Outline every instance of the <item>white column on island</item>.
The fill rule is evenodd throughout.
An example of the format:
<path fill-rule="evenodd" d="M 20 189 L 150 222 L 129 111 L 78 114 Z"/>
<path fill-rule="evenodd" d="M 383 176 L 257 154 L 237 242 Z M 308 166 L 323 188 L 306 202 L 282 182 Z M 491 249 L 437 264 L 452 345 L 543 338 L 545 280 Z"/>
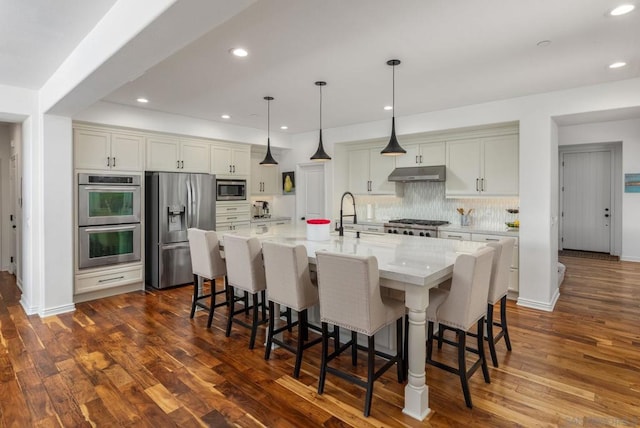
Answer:
<path fill-rule="evenodd" d="M 428 387 L 426 383 L 426 371 L 425 367 L 426 355 L 426 309 L 429 303 L 428 287 L 412 285 L 408 285 L 405 292 L 405 305 L 408 310 L 409 325 L 408 334 L 408 382 L 405 388 L 405 406 L 402 412 L 418 420 L 424 420 L 430 412 L 428 396 Z"/>

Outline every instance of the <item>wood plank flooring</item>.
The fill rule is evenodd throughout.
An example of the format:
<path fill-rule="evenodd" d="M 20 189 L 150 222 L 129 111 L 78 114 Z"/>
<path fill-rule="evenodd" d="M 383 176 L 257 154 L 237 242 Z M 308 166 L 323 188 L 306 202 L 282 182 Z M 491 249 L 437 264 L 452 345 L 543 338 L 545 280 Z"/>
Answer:
<path fill-rule="evenodd" d="M 75 312 L 41 319 L 37 316 L 26 316 L 19 302 L 20 294 L 11 275 L 0 273 L 0 426 L 87 427 L 137 426 L 162 427 L 214 426 L 267 427 L 468 426 L 507 427 L 518 426 L 605 427 L 640 426 L 640 264 L 633 263 L 562 257 L 567 270 L 555 312 L 549 313 L 519 307 L 510 301 L 508 309 L 513 352 L 507 353 L 502 341 L 498 346 L 499 368 L 490 368 L 491 384 L 485 384 L 479 372 L 469 380 L 474 408 L 466 409 L 457 377 L 434 367 L 427 367 L 431 415 L 421 423 L 402 414 L 404 385 L 397 383 L 392 369 L 375 384 L 371 417 L 362 417 L 364 390 L 329 375 L 324 395 L 316 394 L 320 348 L 310 349 L 303 362 L 300 380 L 292 379 L 294 356 L 283 350 L 274 350 L 270 361 L 264 361 L 264 347 L 248 350 L 248 332 L 235 325 L 230 339 L 224 336 L 226 308 L 217 309 L 212 328 L 206 329 L 206 315 L 200 310 L 194 320 L 189 319 L 191 287 L 162 291 L 142 291 L 79 304 Z M 454 351 L 443 349 L 440 358 L 454 358 Z M 358 369 L 363 375 L 365 358 L 360 358 Z M 264 343 L 264 328 L 258 333 L 258 343 Z M 339 362 L 350 366 L 349 356 Z"/>

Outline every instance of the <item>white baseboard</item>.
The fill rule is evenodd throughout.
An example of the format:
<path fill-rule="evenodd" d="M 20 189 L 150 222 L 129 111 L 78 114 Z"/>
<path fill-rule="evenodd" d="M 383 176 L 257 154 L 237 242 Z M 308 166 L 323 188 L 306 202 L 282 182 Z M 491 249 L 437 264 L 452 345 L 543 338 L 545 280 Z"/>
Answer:
<path fill-rule="evenodd" d="M 38 306 L 29 306 L 27 302 L 25 301 L 24 294 L 22 294 L 22 296 L 20 300 L 20 303 L 23 308 L 23 309 L 27 315 L 31 315 L 38 314 L 39 308 Z"/>
<path fill-rule="evenodd" d="M 69 304 L 63 305 L 51 308 L 44 309 L 44 310 L 39 313 L 39 317 L 43 318 L 64 313 L 71 312 L 75 311 L 75 306 L 74 302 Z"/>
<path fill-rule="evenodd" d="M 640 262 L 640 257 L 629 257 L 623 256 L 625 257 L 620 257 L 620 260 L 623 261 L 636 262 Z"/>
<path fill-rule="evenodd" d="M 556 289 L 553 297 L 550 302 L 542 302 L 534 300 L 527 299 L 520 297 L 517 300 L 517 305 L 534 309 L 543 310 L 548 312 L 552 312 L 559 297 L 560 296 L 559 289 Z"/>

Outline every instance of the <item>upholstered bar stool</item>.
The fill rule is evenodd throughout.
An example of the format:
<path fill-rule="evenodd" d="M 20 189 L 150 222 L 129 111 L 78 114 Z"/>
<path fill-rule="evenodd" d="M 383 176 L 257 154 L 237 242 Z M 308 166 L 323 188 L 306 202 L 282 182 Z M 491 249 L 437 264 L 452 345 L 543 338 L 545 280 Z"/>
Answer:
<path fill-rule="evenodd" d="M 226 337 L 230 336 L 233 322 L 251 330 L 249 349 L 254 349 L 256 335 L 258 326 L 267 322 L 263 314 L 263 320 L 259 321 L 258 316 L 259 300 L 258 295 L 266 290 L 265 272 L 262 257 L 262 249 L 258 239 L 232 235 L 225 235 L 224 240 L 225 262 L 226 260 L 229 293 L 231 297 L 226 332 Z M 252 324 L 248 324 L 241 320 L 233 318 L 238 314 L 245 313 L 247 309 L 253 309 L 253 317 Z M 248 299 L 236 298 L 234 292 L 235 287 L 250 294 L 252 298 L 252 307 L 248 306 Z M 238 310 L 234 309 L 237 300 L 245 300 L 245 307 Z"/>
<path fill-rule="evenodd" d="M 197 307 L 204 309 L 209 311 L 207 325 L 208 329 L 211 326 L 215 308 L 220 306 L 227 305 L 229 301 L 227 291 L 226 272 L 226 266 L 224 261 L 221 256 L 219 243 L 217 235 L 215 231 L 207 231 L 195 228 L 187 229 L 192 268 L 194 279 L 194 292 L 192 305 L 190 314 L 190 318 L 193 318 Z M 217 291 L 215 282 L 217 278 L 224 278 L 224 289 Z M 210 280 L 211 285 L 209 294 L 200 294 L 203 292 L 205 279 Z M 216 303 L 216 297 L 221 294 L 225 295 L 223 301 Z M 208 305 L 200 301 L 210 297 L 210 304 Z"/>
<path fill-rule="evenodd" d="M 274 303 L 279 304 L 298 312 L 298 321 L 292 322 L 288 316 L 286 325 L 275 329 L 275 316 L 270 316 L 267 337 L 265 356 L 267 361 L 270 357 L 273 342 L 295 354 L 296 358 L 293 376 L 298 379 L 304 350 L 322 341 L 321 337 L 306 343 L 308 328 L 314 326 L 309 326 L 307 312 L 308 308 L 317 305 L 319 300 L 317 287 L 311 281 L 307 252 L 303 245 L 293 245 L 268 242 L 263 243 L 262 248 L 266 275 L 267 293 L 270 314 L 275 314 Z M 293 347 L 274 336 L 298 325 L 298 334 L 297 347 Z"/>
<path fill-rule="evenodd" d="M 469 389 L 468 380 L 478 368 L 482 367 L 485 383 L 491 383 L 484 353 L 483 338 L 483 331 L 486 312 L 485 302 L 488 295 L 494 249 L 490 247 L 485 247 L 472 254 L 461 254 L 456 258 L 450 290 L 436 288 L 430 289 L 429 302 L 426 318 L 428 322 L 427 337 L 427 364 L 446 370 L 459 376 L 465 400 L 467 407 L 472 408 L 472 402 Z M 455 331 L 456 335 L 456 341 L 442 340 L 446 343 L 458 347 L 457 368 L 432 359 L 433 338 L 434 323 L 444 326 Z M 466 333 L 474 324 L 477 325 L 477 342 L 478 358 L 470 368 L 466 369 Z"/>
<path fill-rule="evenodd" d="M 492 242 L 486 245 L 493 247 L 495 251 L 493 266 L 488 297 L 487 314 L 487 339 L 492 360 L 494 367 L 499 367 L 498 363 L 495 344 L 503 337 L 508 351 L 512 350 L 508 331 L 506 310 L 510 271 L 515 243 L 515 238 L 507 237 L 509 238 L 503 238 L 498 242 Z M 494 311 L 494 307 L 500 300 L 500 322 L 496 322 L 493 317 Z M 500 327 L 500 331 L 494 335 L 493 330 L 493 326 Z"/>
<path fill-rule="evenodd" d="M 365 257 L 324 252 L 317 252 L 318 285 L 320 304 L 320 313 L 322 325 L 322 355 L 318 391 L 319 395 L 324 392 L 325 381 L 327 372 L 366 388 L 364 415 L 369 417 L 371 406 L 374 382 L 389 368 L 396 364 L 398 381 L 402 383 L 404 374 L 402 355 L 402 328 L 405 309 L 403 302 L 381 298 L 377 258 L 370 256 Z M 352 364 L 357 365 L 357 332 L 366 335 L 368 339 L 367 354 L 367 382 L 362 381 L 359 377 L 330 366 L 329 363 L 346 350 L 351 348 Z M 397 353 L 392 356 L 375 350 L 375 332 L 396 322 Z M 329 355 L 329 323 L 352 331 L 351 340 Z M 385 358 L 386 362 L 379 370 L 375 371 L 375 355 Z"/>

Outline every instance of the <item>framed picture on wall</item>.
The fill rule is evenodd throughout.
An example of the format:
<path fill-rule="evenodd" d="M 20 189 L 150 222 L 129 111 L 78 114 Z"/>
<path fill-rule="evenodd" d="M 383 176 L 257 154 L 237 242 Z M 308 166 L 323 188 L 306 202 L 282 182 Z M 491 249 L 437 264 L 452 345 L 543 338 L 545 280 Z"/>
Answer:
<path fill-rule="evenodd" d="M 640 173 L 634 173 L 632 174 L 625 174 L 625 193 L 640 193 Z"/>
<path fill-rule="evenodd" d="M 291 171 L 289 172 L 283 172 L 282 177 L 283 195 L 295 195 L 295 172 Z"/>

